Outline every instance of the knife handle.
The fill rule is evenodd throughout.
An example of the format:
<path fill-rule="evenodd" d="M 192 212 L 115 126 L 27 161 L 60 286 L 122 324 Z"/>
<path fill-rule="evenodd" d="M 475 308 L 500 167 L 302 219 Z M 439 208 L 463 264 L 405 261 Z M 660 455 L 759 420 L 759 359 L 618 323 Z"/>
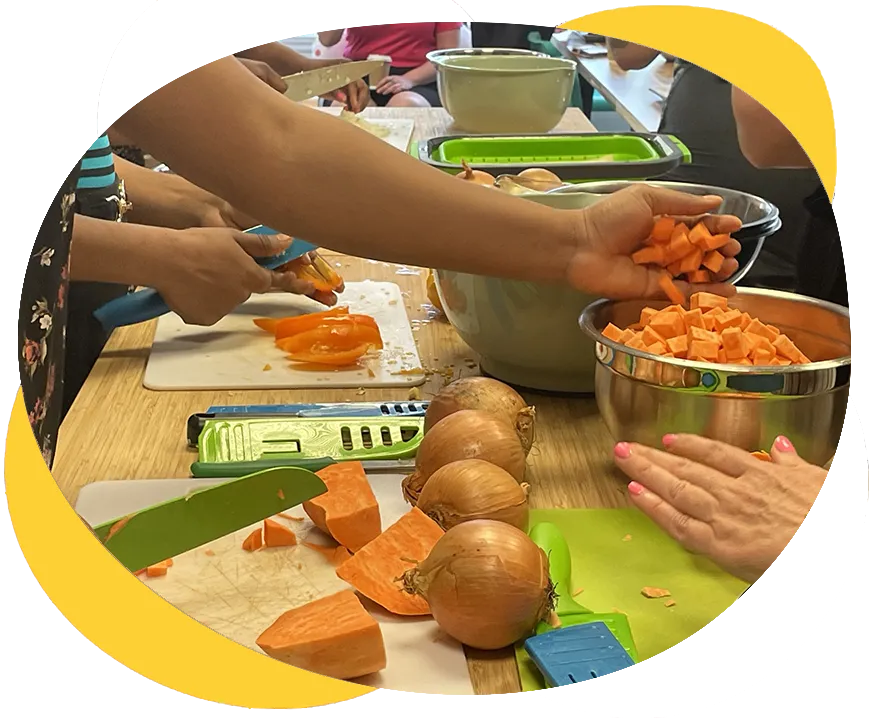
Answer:
<path fill-rule="evenodd" d="M 574 601 L 571 595 L 571 576 L 572 572 L 570 551 L 564 536 L 555 524 L 544 522 L 534 526 L 529 533 L 529 537 L 548 555 L 550 576 L 558 596 L 556 612 L 568 611 L 583 613 L 590 613 L 590 611 Z"/>
<path fill-rule="evenodd" d="M 194 462 L 191 466 L 191 475 L 195 478 L 238 478 L 269 469 L 276 468 L 301 468 L 316 472 L 336 463 L 334 459 L 327 457 L 322 458 L 292 459 L 270 459 L 247 462 Z"/>

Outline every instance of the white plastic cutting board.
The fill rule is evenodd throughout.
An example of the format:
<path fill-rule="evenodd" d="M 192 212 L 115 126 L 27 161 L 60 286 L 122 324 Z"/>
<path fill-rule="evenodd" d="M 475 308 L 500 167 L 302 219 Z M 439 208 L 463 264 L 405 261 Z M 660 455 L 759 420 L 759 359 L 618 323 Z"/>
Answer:
<path fill-rule="evenodd" d="M 403 152 L 407 152 L 412 137 L 415 124 L 412 119 L 400 119 L 396 118 L 388 119 L 370 117 L 365 110 L 358 115 L 373 125 L 382 127 L 389 131 L 388 135 L 381 139 Z M 335 116 L 340 116 L 344 108 L 340 106 L 329 106 L 327 107 L 317 107 L 316 109 Z"/>
<path fill-rule="evenodd" d="M 321 305 L 305 297 L 282 293 L 255 295 L 212 327 L 189 326 L 173 313 L 162 316 L 159 320 L 144 376 L 144 387 L 159 391 L 200 390 L 317 389 L 421 386 L 426 380 L 399 287 L 393 283 L 365 281 L 348 283 L 339 301 L 353 312 L 373 316 L 380 328 L 385 349 L 371 359 L 365 358 L 365 366 L 342 369 L 315 369 L 290 362 L 282 351 L 275 346 L 274 337 L 253 325 L 253 319 L 260 317 L 282 317 L 324 310 Z"/>
<path fill-rule="evenodd" d="M 241 542 L 252 531 L 251 527 L 175 558 L 167 576 L 142 580 L 159 595 L 187 615 L 224 636 L 260 653 L 254 640 L 285 611 L 349 587 L 337 577 L 333 566 L 319 553 L 303 546 L 269 549 L 250 554 L 241 549 Z M 395 617 L 363 599 L 363 603 L 381 625 L 388 662 L 386 670 L 355 682 L 374 687 L 421 693 L 449 695 L 473 695 L 473 690 L 462 646 L 444 634 L 431 617 L 411 619 Z M 85 486 L 81 491 L 75 509 L 92 526 L 170 499 L 184 495 L 193 489 L 221 482 L 217 480 L 156 480 L 106 481 Z M 384 530 L 408 510 L 400 491 L 401 474 L 373 475 L 368 478 L 380 505 L 382 524 Z M 318 532 L 300 507 L 286 513 L 305 518 L 305 522 L 285 521 L 301 541 L 333 545 L 331 539 Z"/>

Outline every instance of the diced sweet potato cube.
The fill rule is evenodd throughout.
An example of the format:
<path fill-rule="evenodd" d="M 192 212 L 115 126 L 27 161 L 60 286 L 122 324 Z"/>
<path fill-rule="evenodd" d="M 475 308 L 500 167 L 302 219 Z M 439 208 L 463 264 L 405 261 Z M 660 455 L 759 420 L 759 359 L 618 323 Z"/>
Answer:
<path fill-rule="evenodd" d="M 684 314 L 683 319 L 687 330 L 694 327 L 705 329 L 705 325 L 703 321 L 703 316 L 700 309 L 692 309 Z"/>
<path fill-rule="evenodd" d="M 709 311 L 716 307 L 726 310 L 728 306 L 726 298 L 706 292 L 699 292 L 691 296 L 690 309 L 699 309 L 703 312 Z"/>
<path fill-rule="evenodd" d="M 745 341 L 741 330 L 737 326 L 724 329 L 721 333 L 721 338 L 724 351 L 728 360 L 736 360 L 746 358 L 750 350 Z"/>
<path fill-rule="evenodd" d="M 626 346 L 635 349 L 645 350 L 646 345 L 642 338 L 641 334 L 636 334 L 625 343 Z"/>
<path fill-rule="evenodd" d="M 711 274 L 707 271 L 701 269 L 688 273 L 687 278 L 688 281 L 694 284 L 708 284 L 711 280 Z"/>
<path fill-rule="evenodd" d="M 750 351 L 754 350 L 762 341 L 767 341 L 764 338 L 752 333 L 743 330 L 743 336 L 744 340 L 747 344 Z"/>
<path fill-rule="evenodd" d="M 714 274 L 720 272 L 724 262 L 724 256 L 716 250 L 711 251 L 706 253 L 702 260 L 702 266 L 706 267 L 711 272 Z"/>
<path fill-rule="evenodd" d="M 616 342 L 620 341 L 623 331 L 613 324 L 609 323 L 601 333 L 605 337 L 612 341 Z"/>
<path fill-rule="evenodd" d="M 751 358 L 755 366 L 773 366 L 773 360 L 776 358 L 774 353 L 758 347 L 753 350 L 751 354 Z"/>
<path fill-rule="evenodd" d="M 718 358 L 718 343 L 716 342 L 698 340 L 689 343 L 688 360 L 703 360 L 712 362 L 716 362 Z"/>
<path fill-rule="evenodd" d="M 779 333 L 773 331 L 773 328 L 761 322 L 757 319 L 752 319 L 745 331 L 752 333 L 765 338 L 771 342 L 775 340 Z"/>
<path fill-rule="evenodd" d="M 717 347 L 720 343 L 719 336 L 714 332 L 696 327 L 691 327 L 688 331 L 688 338 L 689 344 L 694 341 L 707 341 L 715 343 Z"/>
<path fill-rule="evenodd" d="M 622 333 L 617 341 L 623 344 L 626 344 L 637 335 L 632 329 L 625 329 Z"/>
<path fill-rule="evenodd" d="M 683 334 L 684 335 L 676 336 L 667 340 L 667 346 L 670 352 L 675 356 L 679 358 L 686 358 L 688 351 L 688 336 Z"/>
<path fill-rule="evenodd" d="M 665 343 L 660 342 L 656 342 L 646 346 L 646 351 L 652 354 L 658 355 L 662 355 L 667 352 L 667 348 Z"/>
<path fill-rule="evenodd" d="M 796 362 L 800 359 L 801 354 L 790 339 L 784 335 L 779 335 L 772 343 L 778 355 L 788 359 L 792 362 Z"/>
<path fill-rule="evenodd" d="M 691 253 L 694 249 L 687 236 L 681 235 L 677 237 L 666 247 L 664 263 L 668 265 L 676 261 L 680 261 Z"/>
<path fill-rule="evenodd" d="M 679 277 L 681 273 L 681 260 L 679 260 L 666 265 L 666 271 L 673 277 Z"/>
<path fill-rule="evenodd" d="M 665 337 L 661 336 L 650 324 L 643 329 L 642 338 L 647 347 L 653 344 L 664 344 L 666 340 Z"/>
<path fill-rule="evenodd" d="M 743 331 L 747 331 L 748 328 L 753 319 L 749 314 L 743 313 L 741 316 L 740 327 Z"/>
<path fill-rule="evenodd" d="M 687 301 L 685 296 L 681 291 L 674 283 L 670 276 L 663 274 L 659 279 L 659 285 L 669 299 L 676 304 L 683 304 Z"/>
<path fill-rule="evenodd" d="M 671 234 L 669 242 L 676 239 L 681 236 L 688 237 L 690 231 L 688 226 L 684 223 L 679 222 L 674 228 Z"/>
<path fill-rule="evenodd" d="M 716 328 L 719 332 L 723 332 L 723 330 L 731 328 L 739 328 L 741 325 L 741 311 L 734 309 L 726 312 L 723 312 L 715 316 L 715 324 Z"/>
<path fill-rule="evenodd" d="M 731 239 L 729 235 L 725 234 L 719 234 L 706 238 L 702 238 L 695 242 L 696 246 L 705 252 L 710 252 L 724 247 Z"/>
<path fill-rule="evenodd" d="M 770 364 L 774 366 L 789 366 L 793 364 L 793 362 L 783 357 L 775 356 L 770 360 Z"/>
<path fill-rule="evenodd" d="M 663 247 L 658 245 L 651 245 L 638 250 L 632 254 L 632 259 L 634 263 L 642 265 L 649 264 L 659 265 L 663 263 L 665 255 L 665 251 Z"/>
<path fill-rule="evenodd" d="M 694 248 L 687 256 L 682 259 L 680 264 L 681 274 L 687 274 L 696 271 L 700 268 L 703 257 L 701 250 Z"/>
<path fill-rule="evenodd" d="M 662 313 L 673 313 L 680 312 L 684 309 L 681 305 L 674 304 L 666 307 L 659 312 Z"/>
<path fill-rule="evenodd" d="M 647 307 L 642 310 L 640 318 L 640 325 L 644 327 L 649 324 L 650 320 L 659 312 L 652 307 Z"/>
<path fill-rule="evenodd" d="M 656 332 L 661 337 L 665 339 L 669 339 L 681 334 L 685 334 L 685 325 L 682 316 L 676 312 L 660 312 L 650 322 L 649 327 Z"/>
<path fill-rule="evenodd" d="M 700 246 L 701 241 L 710 239 L 712 235 L 708 228 L 703 221 L 700 221 L 689 230 L 689 239 L 692 244 Z"/>
<path fill-rule="evenodd" d="M 650 238 L 652 242 L 665 244 L 670 241 L 674 230 L 676 226 L 676 222 L 674 218 L 670 217 L 660 217 L 655 223 L 652 230 Z"/>
<path fill-rule="evenodd" d="M 724 364 L 728 364 L 729 362 L 727 355 L 723 347 L 719 347 L 717 355 L 717 359 L 718 363 Z"/>

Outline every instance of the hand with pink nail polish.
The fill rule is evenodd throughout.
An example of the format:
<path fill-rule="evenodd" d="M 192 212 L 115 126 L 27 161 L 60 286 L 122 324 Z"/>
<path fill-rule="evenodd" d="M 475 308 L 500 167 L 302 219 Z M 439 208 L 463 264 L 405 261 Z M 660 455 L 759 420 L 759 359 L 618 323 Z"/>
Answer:
<path fill-rule="evenodd" d="M 723 443 L 692 435 L 668 435 L 663 439 L 664 451 L 636 444 L 619 443 L 614 449 L 615 463 L 631 480 L 628 488 L 631 501 L 689 551 L 705 555 L 725 570 L 748 582 L 753 582 L 763 574 L 791 540 L 813 504 L 827 475 L 826 470 L 803 461 L 788 438 L 780 437 L 773 444 L 770 462 L 760 460 L 747 452 Z"/>

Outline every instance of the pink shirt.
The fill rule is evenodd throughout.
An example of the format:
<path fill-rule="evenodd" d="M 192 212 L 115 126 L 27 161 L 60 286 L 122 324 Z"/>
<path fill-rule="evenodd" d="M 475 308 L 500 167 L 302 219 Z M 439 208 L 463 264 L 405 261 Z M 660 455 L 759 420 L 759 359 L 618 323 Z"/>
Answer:
<path fill-rule="evenodd" d="M 345 57 L 351 60 L 364 60 L 370 55 L 387 55 L 391 57 L 393 66 L 399 68 L 415 68 L 426 62 L 426 54 L 437 48 L 436 36 L 441 33 L 458 30 L 462 23 L 452 23 L 416 23 L 377 25 L 348 28 L 346 35 L 347 47 L 345 51 Z"/>

